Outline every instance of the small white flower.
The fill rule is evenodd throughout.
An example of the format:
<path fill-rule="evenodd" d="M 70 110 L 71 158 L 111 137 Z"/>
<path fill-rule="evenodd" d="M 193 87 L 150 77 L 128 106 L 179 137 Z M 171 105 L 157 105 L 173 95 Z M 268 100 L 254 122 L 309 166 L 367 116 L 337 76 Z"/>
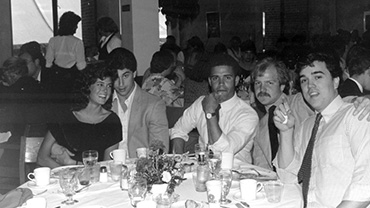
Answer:
<path fill-rule="evenodd" d="M 168 171 L 164 171 L 162 174 L 162 181 L 166 182 L 167 183 L 171 180 L 172 176 L 171 175 Z"/>

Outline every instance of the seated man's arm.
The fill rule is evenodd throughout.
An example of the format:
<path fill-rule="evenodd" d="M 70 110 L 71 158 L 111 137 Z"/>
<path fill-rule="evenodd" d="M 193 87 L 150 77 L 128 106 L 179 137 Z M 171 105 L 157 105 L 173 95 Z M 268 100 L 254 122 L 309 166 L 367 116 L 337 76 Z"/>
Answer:
<path fill-rule="evenodd" d="M 184 153 L 184 149 L 185 143 L 189 138 L 188 133 L 194 129 L 199 119 L 200 114 L 202 114 L 202 108 L 200 103 L 203 97 L 200 97 L 189 107 L 183 112 L 183 114 L 178 120 L 175 124 L 173 128 L 170 129 L 170 135 L 172 144 L 172 148 L 175 153 Z"/>
<path fill-rule="evenodd" d="M 163 100 L 159 100 L 153 107 L 152 111 L 150 114 L 150 118 L 148 129 L 149 134 L 149 138 L 157 139 L 162 141 L 166 148 L 166 152 L 168 152 L 169 148 L 169 138 L 168 121 L 166 115 L 166 106 Z"/>

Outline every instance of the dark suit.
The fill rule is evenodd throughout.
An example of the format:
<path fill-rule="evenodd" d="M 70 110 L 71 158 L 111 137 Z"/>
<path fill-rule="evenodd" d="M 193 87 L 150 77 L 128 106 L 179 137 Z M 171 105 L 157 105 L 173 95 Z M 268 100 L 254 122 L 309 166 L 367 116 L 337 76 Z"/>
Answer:
<path fill-rule="evenodd" d="M 358 86 L 354 81 L 350 79 L 346 79 L 340 86 L 338 90 L 339 94 L 342 98 L 349 96 L 362 96 L 363 94 L 360 90 Z"/>
<path fill-rule="evenodd" d="M 166 107 L 164 101 L 158 97 L 150 94 L 143 90 L 138 86 L 136 86 L 132 103 L 128 127 L 128 135 L 127 142 L 129 157 L 132 158 L 136 157 L 136 149 L 142 147 L 147 147 L 148 149 L 151 140 L 155 139 L 163 141 L 167 152 L 169 148 L 169 136 L 168 121 L 166 115 Z M 118 116 L 118 100 L 114 100 L 112 107 L 112 109 Z"/>

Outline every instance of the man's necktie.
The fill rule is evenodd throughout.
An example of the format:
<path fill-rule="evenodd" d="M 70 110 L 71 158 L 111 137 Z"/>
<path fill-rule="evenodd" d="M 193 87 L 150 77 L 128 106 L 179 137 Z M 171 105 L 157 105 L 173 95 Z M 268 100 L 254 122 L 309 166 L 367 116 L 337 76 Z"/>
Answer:
<path fill-rule="evenodd" d="M 276 105 L 275 107 L 274 105 L 270 107 L 268 111 L 269 115 L 268 116 L 268 127 L 270 140 L 271 152 L 271 162 L 275 157 L 278 150 L 279 145 L 278 136 L 278 130 L 275 125 L 273 120 L 274 112 L 275 108 L 276 110 Z"/>
<path fill-rule="evenodd" d="M 298 182 L 303 184 L 302 185 L 302 191 L 304 202 L 304 208 L 308 207 L 307 206 L 307 197 L 309 186 L 310 179 L 311 175 L 312 161 L 312 156 L 315 140 L 315 139 L 322 116 L 319 112 L 316 116 L 315 122 L 308 145 L 306 149 L 302 164 L 298 173 Z"/>

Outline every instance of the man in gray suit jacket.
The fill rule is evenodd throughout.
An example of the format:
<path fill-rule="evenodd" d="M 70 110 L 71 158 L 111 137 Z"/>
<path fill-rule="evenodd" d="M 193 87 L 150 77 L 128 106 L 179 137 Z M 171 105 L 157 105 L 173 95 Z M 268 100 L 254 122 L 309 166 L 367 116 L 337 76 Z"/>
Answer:
<path fill-rule="evenodd" d="M 107 60 L 108 68 L 114 72 L 115 76 L 112 109 L 119 117 L 121 121 L 123 136 L 119 146 L 120 149 L 126 149 L 130 158 L 136 157 L 136 149 L 139 148 L 144 147 L 148 148 L 151 141 L 155 139 L 163 142 L 168 152 L 169 146 L 169 136 L 168 123 L 166 115 L 166 107 L 163 100 L 142 90 L 134 80 L 135 76 L 136 76 L 137 64 L 134 54 L 126 49 L 122 48 L 115 48 L 109 55 Z"/>

